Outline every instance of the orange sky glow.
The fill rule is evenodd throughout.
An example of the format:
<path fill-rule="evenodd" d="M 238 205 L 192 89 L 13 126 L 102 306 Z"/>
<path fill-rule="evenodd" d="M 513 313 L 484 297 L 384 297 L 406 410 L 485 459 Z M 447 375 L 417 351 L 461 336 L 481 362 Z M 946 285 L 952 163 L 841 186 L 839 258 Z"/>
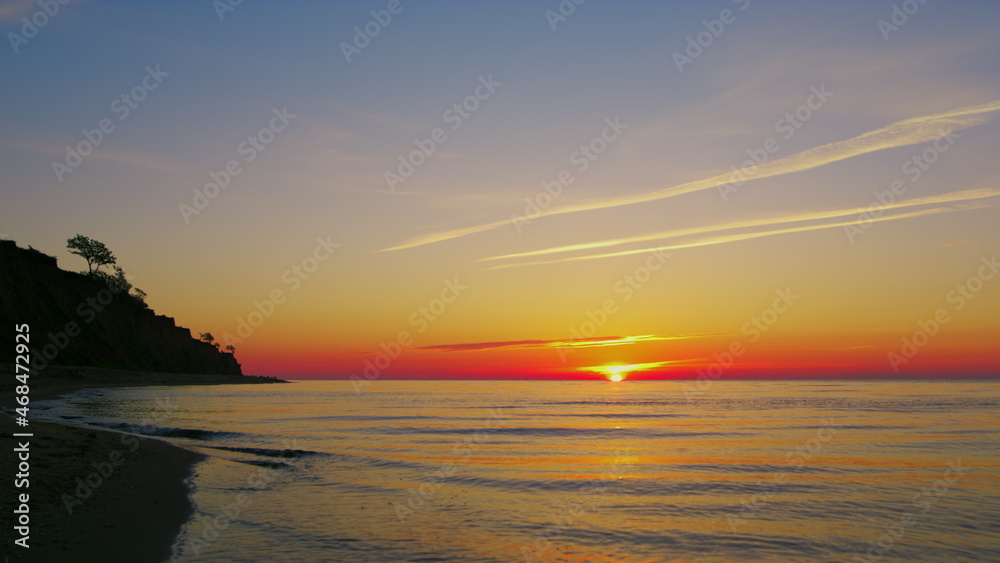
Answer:
<path fill-rule="evenodd" d="M 5 182 L 0 235 L 57 256 L 61 267 L 80 271 L 86 264 L 65 250 L 65 240 L 78 233 L 104 241 L 156 311 L 234 347 L 245 373 L 297 378 L 411 378 L 606 379 L 617 372 L 624 380 L 822 377 L 994 377 L 1000 375 L 1000 158 L 999 44 L 985 4 L 976 24 L 929 4 L 897 31 L 885 35 L 875 23 L 888 8 L 861 3 L 750 3 L 723 35 L 689 64 L 674 56 L 709 15 L 701 4 L 647 3 L 640 12 L 617 4 L 588 4 L 554 33 L 540 13 L 500 5 L 413 7 L 358 56 L 345 60 L 336 40 L 371 9 L 343 2 L 314 7 L 317 17 L 296 19 L 297 33 L 272 36 L 272 20 L 287 17 L 280 6 L 246 6 L 222 24 L 209 11 L 194 19 L 179 5 L 149 6 L 143 40 L 137 43 L 125 4 L 73 5 L 11 59 L 12 83 L 32 83 L 0 94 L 9 116 L 0 137 Z M 106 117 L 114 126 L 77 165 L 69 155 Z M 145 95 L 126 114 L 113 108 L 136 87 Z M 344 22 L 337 34 L 318 22 Z M 14 5 L 4 17 L 19 25 Z"/>

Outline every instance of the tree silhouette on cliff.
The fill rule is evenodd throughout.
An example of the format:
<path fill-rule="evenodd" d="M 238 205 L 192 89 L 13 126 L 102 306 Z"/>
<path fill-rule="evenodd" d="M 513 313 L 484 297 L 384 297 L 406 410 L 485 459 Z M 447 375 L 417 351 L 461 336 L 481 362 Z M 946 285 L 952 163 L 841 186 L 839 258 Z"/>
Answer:
<path fill-rule="evenodd" d="M 103 242 L 78 234 L 67 240 L 67 247 L 71 253 L 81 256 L 87 261 L 88 269 L 88 274 L 94 274 L 95 271 L 99 272 L 102 266 L 116 264 L 116 258 Z"/>

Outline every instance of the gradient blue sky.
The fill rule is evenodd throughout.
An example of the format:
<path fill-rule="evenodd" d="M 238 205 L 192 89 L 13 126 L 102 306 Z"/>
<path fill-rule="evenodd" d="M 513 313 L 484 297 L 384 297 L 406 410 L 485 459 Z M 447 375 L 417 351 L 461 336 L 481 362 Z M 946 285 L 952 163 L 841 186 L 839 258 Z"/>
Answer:
<path fill-rule="evenodd" d="M 64 251 L 65 239 L 79 232 L 106 241 L 154 307 L 197 331 L 233 332 L 254 303 L 279 288 L 289 294 L 274 316 L 237 347 L 249 373 L 347 376 L 402 330 L 417 332 L 409 317 L 440 293 L 444 279 L 461 278 L 471 289 L 415 339 L 413 351 L 392 365 L 398 373 L 462 372 L 461 364 L 546 374 L 604 363 L 702 365 L 783 287 L 807 294 L 747 359 L 747 365 L 824 372 L 885 372 L 887 355 L 1000 245 L 995 204 L 1000 133 L 995 109 L 957 120 L 959 141 L 899 199 L 945 198 L 942 212 L 876 223 L 853 244 L 839 226 L 673 251 L 665 274 L 654 275 L 597 335 L 700 335 L 689 340 L 625 345 L 563 363 L 553 352 L 419 352 L 416 347 L 481 342 L 565 340 L 605 298 L 620 299 L 614 284 L 645 262 L 639 255 L 490 270 L 527 260 L 479 261 L 488 258 L 666 231 L 865 208 L 901 174 L 901 165 L 931 145 L 929 138 L 869 151 L 831 164 L 749 182 L 724 202 L 715 188 L 654 201 L 607 208 L 606 203 L 726 173 L 771 136 L 780 140 L 772 161 L 911 119 L 1000 100 L 1000 4 L 985 1 L 927 2 L 886 40 L 877 23 L 891 17 L 894 2 L 585 2 L 553 31 L 545 17 L 559 2 L 411 2 L 348 64 L 340 47 L 389 2 L 244 2 L 220 20 L 211 2 L 140 3 L 95 0 L 69 3 L 14 54 L 6 36 L 40 8 L 33 2 L 0 3 L 0 24 L 8 41 L 0 51 L 4 71 L 0 160 L 3 172 L 0 233 L 58 256 L 64 268 L 82 269 L 83 263 Z M 981 295 L 924 354 L 923 371 L 943 373 L 962 359 L 962 369 L 996 370 L 998 290 L 988 285 Z M 287 108 L 296 118 L 204 211 L 186 224 L 177 208 L 238 154 L 240 142 L 268 123 L 274 108 Z M 591 205 L 596 209 L 539 218 L 519 233 L 512 225 L 411 248 L 384 251 L 405 242 L 508 219 L 564 168 L 576 176 L 552 207 Z M 104 117 L 111 117 L 117 129 L 60 184 L 50 164 Z M 398 191 L 390 193 L 383 174 L 439 126 L 449 137 Z M 616 117 L 629 127 L 586 172 L 576 173 L 569 156 Z M 736 19 L 681 73 L 671 56 L 726 8 Z M 281 273 L 312 253 L 316 237 L 329 237 L 341 246 L 293 293 Z M 112 101 L 139 84 L 149 64 L 170 74 L 124 121 L 109 110 Z M 480 76 L 491 76 L 502 85 L 454 132 L 441 114 L 474 91 Z M 789 140 L 779 138 L 774 123 L 806 102 L 814 86 L 835 93 Z M 615 252 L 669 243 L 625 243 Z M 896 210 L 900 213 L 930 209 L 933 203 Z"/>

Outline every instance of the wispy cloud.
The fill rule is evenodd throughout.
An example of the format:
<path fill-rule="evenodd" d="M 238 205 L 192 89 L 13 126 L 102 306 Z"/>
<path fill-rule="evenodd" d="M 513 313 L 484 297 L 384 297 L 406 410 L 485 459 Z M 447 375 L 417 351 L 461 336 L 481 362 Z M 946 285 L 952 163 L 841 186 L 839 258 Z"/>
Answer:
<path fill-rule="evenodd" d="M 533 251 L 483 258 L 478 261 L 491 261 L 612 247 L 632 243 L 671 239 L 686 236 L 757 227 L 764 227 L 788 223 L 805 222 L 863 214 L 864 210 L 855 208 L 802 213 L 754 220 L 738 221 L 720 225 L 709 225 L 663 231 L 649 234 L 555 247 Z M 961 191 L 891 203 L 882 207 L 883 212 L 894 209 L 989 198 L 1000 195 L 1000 189 L 977 189 Z"/>
<path fill-rule="evenodd" d="M 173 171 L 177 170 L 177 166 L 173 163 L 167 161 L 160 157 L 141 153 L 123 151 L 102 150 L 93 152 L 91 156 L 96 159 L 111 162 L 119 163 L 161 171 Z"/>
<path fill-rule="evenodd" d="M 974 202 L 947 207 L 939 207 L 926 209 L 869 219 L 865 221 L 845 221 L 746 233 L 741 233 L 702 239 L 690 242 L 671 245 L 663 245 L 617 252 L 581 256 L 550 260 L 525 262 L 496 266 L 486 269 L 488 270 L 576 261 L 608 258 L 659 251 L 682 249 L 730 243 L 778 235 L 817 230 L 852 226 L 871 223 L 905 219 L 958 211 L 984 208 L 991 206 L 983 202 Z"/>
<path fill-rule="evenodd" d="M 851 138 L 823 145 L 780 159 L 760 164 L 753 173 L 745 171 L 740 179 L 748 181 L 799 172 L 881 150 L 927 142 L 943 137 L 948 133 L 961 130 L 988 122 L 1000 111 L 1000 99 L 987 103 L 959 108 L 947 112 L 905 119 Z M 650 192 L 560 207 L 554 207 L 541 211 L 539 217 L 605 209 L 654 201 L 685 194 L 711 189 L 730 183 L 735 179 L 732 173 L 728 172 Z M 502 227 L 511 223 L 511 218 L 505 220 L 414 237 L 381 251 L 401 250 L 440 242 Z"/>
<path fill-rule="evenodd" d="M 14 22 L 19 21 L 21 17 L 31 12 L 35 4 L 35 0 L 8 0 L 0 5 L 0 21 L 5 22 Z"/>
<path fill-rule="evenodd" d="M 16 22 L 20 22 L 22 17 L 30 14 L 36 11 L 42 11 L 42 8 L 37 5 L 37 0 L 4 0 L 0 7 L 0 22 L 12 23 Z M 91 0 L 69 0 L 65 1 L 59 0 L 60 5 L 66 5 L 86 3 Z"/>
<path fill-rule="evenodd" d="M 488 350 L 495 349 L 533 349 L 556 348 L 582 348 L 629 345 L 645 342 L 690 339 L 717 335 L 674 335 L 670 336 L 656 335 L 621 336 L 609 336 L 595 337 L 567 340 L 531 340 L 503 341 L 468 343 L 433 345 L 420 347 L 416 350 L 455 352 Z"/>
<path fill-rule="evenodd" d="M 137 166 L 160 171 L 177 171 L 177 165 L 160 157 L 142 153 L 123 151 L 116 151 L 103 148 L 95 150 L 85 158 Z M 30 142 L 16 141 L 0 141 L 0 144 L 25 150 L 54 155 L 61 161 L 65 157 L 67 148 Z"/>

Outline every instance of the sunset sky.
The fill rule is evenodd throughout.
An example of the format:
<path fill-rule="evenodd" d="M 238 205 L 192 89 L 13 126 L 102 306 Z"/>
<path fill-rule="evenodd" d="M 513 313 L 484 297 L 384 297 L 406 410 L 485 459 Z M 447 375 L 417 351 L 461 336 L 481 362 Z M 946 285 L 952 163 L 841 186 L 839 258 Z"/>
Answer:
<path fill-rule="evenodd" d="M 86 269 L 83 260 L 65 251 L 65 240 L 78 233 L 106 242 L 156 311 L 235 346 L 245 373 L 297 377 L 400 377 L 625 378 L 848 376 L 962 376 L 1000 373 L 1000 207 L 1000 40 L 997 2 L 807 2 L 743 0 L 704 2 L 320 2 L 153 3 L 96 0 L 69 2 L 51 16 L 34 2 L 0 3 L 3 66 L 0 234 L 57 256 L 65 269 Z"/>

